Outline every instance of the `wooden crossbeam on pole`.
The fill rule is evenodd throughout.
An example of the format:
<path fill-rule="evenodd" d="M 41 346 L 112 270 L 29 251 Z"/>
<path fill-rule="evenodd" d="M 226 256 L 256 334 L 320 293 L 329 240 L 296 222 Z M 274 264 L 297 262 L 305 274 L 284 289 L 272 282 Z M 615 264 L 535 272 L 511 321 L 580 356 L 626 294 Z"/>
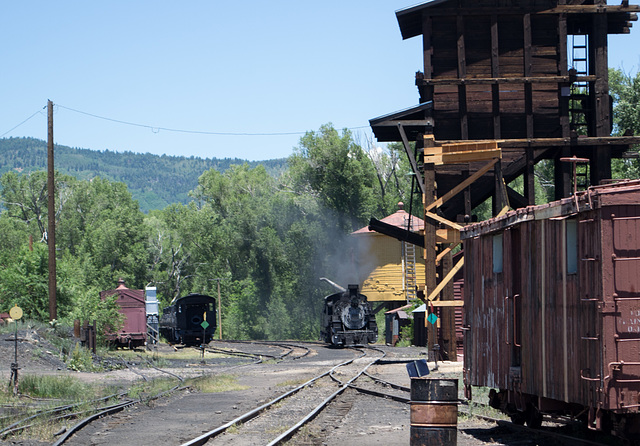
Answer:
<path fill-rule="evenodd" d="M 451 280 L 452 280 L 455 275 L 462 267 L 464 263 L 464 257 L 462 257 L 457 263 L 436 287 L 432 290 L 427 299 L 428 304 L 429 303 L 433 302 L 435 306 L 435 303 L 434 299 Z"/>
<path fill-rule="evenodd" d="M 452 228 L 458 230 L 460 230 L 464 227 L 460 225 L 449 220 L 434 213 L 430 212 L 425 212 L 425 216 L 432 219 L 444 224 Z"/>
<path fill-rule="evenodd" d="M 439 207 L 458 193 L 459 193 L 486 173 L 495 165 L 499 158 L 495 158 L 488 163 L 483 167 L 438 199 L 433 202 L 426 205 L 425 208 L 426 213 L 434 208 Z"/>

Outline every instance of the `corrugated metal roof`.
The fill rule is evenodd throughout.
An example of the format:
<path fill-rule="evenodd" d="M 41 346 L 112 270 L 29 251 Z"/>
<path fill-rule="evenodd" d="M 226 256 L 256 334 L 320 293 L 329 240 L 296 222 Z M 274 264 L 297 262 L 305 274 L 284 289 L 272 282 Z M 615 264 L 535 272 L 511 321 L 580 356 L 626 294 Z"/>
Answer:
<path fill-rule="evenodd" d="M 399 209 L 394 213 L 382 219 L 381 221 L 390 225 L 406 230 L 409 217 L 411 217 L 411 223 L 410 228 L 412 232 L 417 232 L 424 229 L 424 221 L 416 216 L 412 216 L 404 210 L 404 205 L 401 201 L 398 205 Z M 353 234 L 376 233 L 376 231 L 369 230 L 369 226 L 366 226 L 352 233 Z"/>

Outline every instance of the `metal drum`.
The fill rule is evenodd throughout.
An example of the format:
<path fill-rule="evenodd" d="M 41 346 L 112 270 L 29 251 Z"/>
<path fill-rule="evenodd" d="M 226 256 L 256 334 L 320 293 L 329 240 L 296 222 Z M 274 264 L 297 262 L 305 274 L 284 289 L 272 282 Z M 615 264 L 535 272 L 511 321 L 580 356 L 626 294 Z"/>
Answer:
<path fill-rule="evenodd" d="M 426 445 L 457 445 L 457 417 L 458 379 L 442 379 L 423 377 L 411 378 L 411 406 L 410 413 L 411 429 L 410 446 Z"/>

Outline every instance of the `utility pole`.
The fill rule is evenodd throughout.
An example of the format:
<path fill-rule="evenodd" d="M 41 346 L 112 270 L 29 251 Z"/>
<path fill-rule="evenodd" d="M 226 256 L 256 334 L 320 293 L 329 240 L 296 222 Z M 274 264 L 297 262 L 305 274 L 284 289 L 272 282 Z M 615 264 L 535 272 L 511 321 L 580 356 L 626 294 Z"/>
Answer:
<path fill-rule="evenodd" d="M 222 340 L 222 330 L 221 309 L 221 303 L 220 282 L 221 278 L 216 278 L 217 282 L 218 300 L 218 318 L 219 336 L 219 340 Z"/>
<path fill-rule="evenodd" d="M 55 233 L 55 194 L 54 163 L 53 121 L 53 103 L 49 99 L 47 103 L 48 117 L 48 175 L 47 180 L 48 202 L 48 223 L 47 238 L 49 258 L 48 259 L 49 279 L 48 283 L 49 293 L 49 315 L 51 321 L 57 319 L 56 287 L 57 287 L 56 278 L 56 256 Z"/>

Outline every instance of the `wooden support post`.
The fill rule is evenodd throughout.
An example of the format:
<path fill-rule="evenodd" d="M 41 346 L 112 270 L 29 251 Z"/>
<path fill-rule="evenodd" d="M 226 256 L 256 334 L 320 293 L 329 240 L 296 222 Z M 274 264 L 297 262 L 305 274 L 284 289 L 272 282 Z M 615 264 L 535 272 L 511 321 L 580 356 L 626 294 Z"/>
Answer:
<path fill-rule="evenodd" d="M 533 150 L 527 148 L 526 153 L 526 168 L 524 174 L 524 196 L 526 200 L 528 205 L 535 205 L 535 177 L 534 170 L 535 162 L 533 158 Z"/>
<path fill-rule="evenodd" d="M 508 204 L 508 201 L 506 192 L 506 188 L 504 182 L 501 165 L 501 160 L 498 160 L 495 165 L 494 169 L 495 173 L 494 176 L 495 180 L 494 185 L 494 191 L 492 203 L 492 214 L 495 218 Z"/>
<path fill-rule="evenodd" d="M 466 76 L 466 54 L 464 36 L 464 17 L 461 15 L 457 15 L 457 54 L 458 78 L 464 79 Z M 458 87 L 458 97 L 461 139 L 465 140 L 469 139 L 467 101 L 467 94 L 466 85 L 460 84 Z"/>
<path fill-rule="evenodd" d="M 597 137 L 609 136 L 611 132 L 611 121 L 608 89 L 607 33 L 607 14 L 593 14 L 592 31 L 589 35 L 591 73 L 596 76 L 596 81 L 591 84 L 592 109 L 593 111 L 591 119 L 595 120 L 593 126 Z M 604 146 L 596 146 L 591 161 L 591 184 L 598 185 L 602 180 L 611 178 L 611 159 L 610 150 Z"/>
<path fill-rule="evenodd" d="M 471 189 L 468 185 L 464 190 L 464 213 L 466 218 L 468 215 L 469 222 L 472 220 L 471 193 Z M 462 172 L 463 179 L 462 183 L 469 179 L 469 170 L 467 169 Z"/>
<path fill-rule="evenodd" d="M 570 138 L 569 102 L 570 85 L 568 83 L 565 85 L 559 85 L 558 91 L 558 95 L 560 118 L 560 123 L 562 131 L 562 138 Z M 567 49 L 566 45 L 560 44 L 559 49 L 558 72 L 563 76 L 568 76 L 568 62 Z M 567 17 L 566 13 L 558 14 L 558 32 L 559 42 L 567 42 Z"/>
<path fill-rule="evenodd" d="M 530 77 L 532 74 L 532 44 L 531 21 L 531 14 L 524 14 L 523 21 L 524 61 L 523 71 L 525 77 Z M 528 139 L 534 138 L 534 126 L 533 103 L 533 85 L 529 82 L 524 83 L 524 98 L 526 122 L 526 134 Z"/>
<path fill-rule="evenodd" d="M 433 75 L 432 57 L 432 51 L 431 34 L 432 30 L 431 21 L 431 17 L 425 17 L 423 20 L 423 30 L 422 34 L 423 40 L 423 57 L 424 65 L 423 63 L 424 79 L 431 79 Z M 421 98 L 421 102 L 425 102 L 433 100 L 433 89 L 432 86 L 430 90 L 431 94 L 427 97 Z"/>
<path fill-rule="evenodd" d="M 403 127 L 401 123 L 398 123 L 397 126 L 402 140 L 403 146 L 407 155 L 409 160 L 419 188 L 422 194 L 425 195 L 425 187 L 424 182 L 427 180 L 423 180 L 422 176 L 418 167 L 417 162 L 411 149 L 405 132 Z"/>
<path fill-rule="evenodd" d="M 567 163 L 560 162 L 561 157 L 570 157 L 570 148 L 564 146 L 560 151 L 560 155 L 554 159 L 555 193 L 555 199 L 558 200 L 570 196 L 572 191 L 571 182 L 571 166 Z"/>
<path fill-rule="evenodd" d="M 426 294 L 430 293 L 435 289 L 437 284 L 436 257 L 436 226 L 433 220 L 425 218 L 425 276 Z M 427 162 L 424 166 L 424 180 L 425 192 L 424 199 L 425 207 L 435 201 L 435 165 Z M 430 352 L 436 342 L 437 331 L 434 325 L 427 323 L 427 343 L 428 349 Z"/>
<path fill-rule="evenodd" d="M 442 319 L 441 325 L 441 329 L 443 341 L 443 345 L 441 345 L 441 350 L 446 357 L 451 361 L 457 361 L 457 348 L 455 322 L 455 313 L 456 307 L 442 307 L 440 311 Z M 451 272 L 453 264 L 453 257 L 450 251 L 444 257 L 442 261 L 442 273 L 441 277 L 446 277 Z M 441 296 L 442 301 L 454 301 L 454 281 L 450 280 L 443 289 Z"/>
<path fill-rule="evenodd" d="M 491 52 L 492 76 L 494 79 L 500 77 L 499 60 L 498 19 L 496 14 L 491 15 Z M 493 126 L 493 131 L 494 139 L 501 139 L 501 133 L 500 102 L 500 86 L 497 82 L 491 85 L 492 91 L 492 104 Z"/>

